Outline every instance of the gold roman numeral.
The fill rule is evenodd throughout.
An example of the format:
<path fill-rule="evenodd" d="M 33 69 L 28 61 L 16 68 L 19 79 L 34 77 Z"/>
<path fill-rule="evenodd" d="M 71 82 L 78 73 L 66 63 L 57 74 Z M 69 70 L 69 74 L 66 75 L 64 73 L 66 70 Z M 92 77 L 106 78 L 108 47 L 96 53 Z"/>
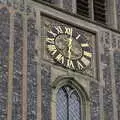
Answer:
<path fill-rule="evenodd" d="M 79 33 L 78 36 L 77 35 L 76 39 L 79 39 L 81 35 Z"/>
<path fill-rule="evenodd" d="M 83 54 L 86 56 L 91 58 L 92 57 L 92 53 L 86 51 L 85 50 Z"/>
<path fill-rule="evenodd" d="M 64 56 L 62 54 L 58 54 L 55 59 L 63 64 L 64 64 Z"/>
<path fill-rule="evenodd" d="M 83 69 L 83 66 L 79 60 L 77 60 L 77 66 L 79 70 Z"/>
<path fill-rule="evenodd" d="M 54 46 L 56 45 L 49 45 L 47 46 L 49 51 L 52 52 L 51 55 L 54 55 L 57 51 L 56 47 Z"/>
<path fill-rule="evenodd" d="M 47 31 L 55 37 L 57 36 L 57 34 L 50 30 L 51 31 Z"/>
<path fill-rule="evenodd" d="M 67 61 L 67 65 L 65 65 L 69 68 L 75 69 L 73 62 L 73 61 L 68 59 Z"/>
<path fill-rule="evenodd" d="M 82 42 L 81 47 L 89 47 L 89 44 L 87 43 L 83 43 Z"/>
<path fill-rule="evenodd" d="M 54 43 L 54 38 L 46 38 L 46 41 L 49 43 Z"/>
<path fill-rule="evenodd" d="M 61 27 L 59 26 L 55 27 L 56 31 L 57 29 L 58 34 L 63 33 L 63 31 Z"/>
<path fill-rule="evenodd" d="M 65 27 L 65 33 L 71 35 L 72 37 L 72 28 Z"/>
<path fill-rule="evenodd" d="M 87 67 L 90 63 L 90 61 L 86 58 L 83 56 L 81 59 L 81 60 Z"/>

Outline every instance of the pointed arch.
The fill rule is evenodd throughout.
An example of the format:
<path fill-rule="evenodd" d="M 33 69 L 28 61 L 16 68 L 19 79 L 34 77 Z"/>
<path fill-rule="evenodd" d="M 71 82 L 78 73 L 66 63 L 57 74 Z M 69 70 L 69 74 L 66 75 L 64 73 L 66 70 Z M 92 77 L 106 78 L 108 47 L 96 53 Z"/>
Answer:
<path fill-rule="evenodd" d="M 53 88 L 55 92 L 53 92 L 54 96 L 54 99 L 51 100 L 53 100 L 55 104 L 54 103 L 55 107 L 54 107 L 56 114 L 53 116 L 56 116 L 56 120 L 64 120 L 64 119 L 68 120 L 72 119 L 73 120 L 81 120 L 86 119 L 86 114 L 87 104 L 86 104 L 89 99 L 88 95 L 83 86 L 79 84 L 75 78 L 67 76 L 59 76 L 61 77 L 57 77 L 55 81 L 53 82 L 52 87 Z"/>
<path fill-rule="evenodd" d="M 89 101 L 90 99 L 90 98 L 84 87 L 79 83 L 77 82 L 76 78 L 69 76 L 58 76 L 54 82 L 52 84 L 52 88 L 53 88 L 57 90 L 64 85 L 69 85 L 75 87 L 77 90 L 78 91 L 82 94 L 84 94 L 82 95 L 86 98 L 85 99 Z"/>

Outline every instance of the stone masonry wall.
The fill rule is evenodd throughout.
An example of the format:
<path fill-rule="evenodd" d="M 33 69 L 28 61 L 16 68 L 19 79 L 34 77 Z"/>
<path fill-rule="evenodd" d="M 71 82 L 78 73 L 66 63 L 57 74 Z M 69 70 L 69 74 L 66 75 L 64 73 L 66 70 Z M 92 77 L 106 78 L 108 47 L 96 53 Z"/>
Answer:
<path fill-rule="evenodd" d="M 8 91 L 7 93 L 8 83 L 8 65 L 9 67 L 8 61 L 9 63 L 8 59 L 9 47 L 9 43 L 10 27 L 10 15 L 9 11 L 5 8 L 1 8 L 3 9 L 0 9 L 0 120 L 5 120 L 7 117 L 7 95 Z"/>
<path fill-rule="evenodd" d="M 36 38 L 38 34 L 36 34 L 36 18 L 35 13 L 32 12 L 28 5 L 26 10 L 24 7 L 24 0 L 20 4 L 14 3 L 13 7 L 9 4 L 5 6 L 6 3 L 4 1 L 4 5 L 0 3 L 0 5 L 5 7 L 0 7 L 0 120 L 6 120 L 8 113 L 7 109 L 11 109 L 12 117 L 9 119 L 14 120 L 23 120 L 23 115 L 22 111 L 23 105 L 23 101 L 22 90 L 24 81 L 23 80 L 23 46 L 25 38 L 23 33 L 26 32 L 27 40 L 27 57 L 28 55 L 27 62 L 27 89 L 26 93 L 27 93 L 26 99 L 27 107 L 27 113 L 23 113 L 27 115 L 27 120 L 37 120 L 37 82 L 37 63 L 35 59 L 37 52 L 35 48 L 36 44 Z M 102 33 L 100 37 L 100 43 L 102 47 L 103 53 L 100 53 L 100 58 L 102 66 L 102 73 L 99 74 L 102 76 L 104 82 L 102 88 L 100 85 L 100 81 L 94 81 L 90 82 L 90 110 L 91 120 L 100 120 L 100 112 L 102 111 L 104 115 L 104 120 L 114 120 L 114 109 L 117 109 L 118 116 L 118 120 L 120 120 L 120 92 L 119 94 L 120 88 L 120 35 L 113 34 L 109 29 L 109 32 L 103 31 L 99 31 Z M 41 118 L 43 120 L 51 120 L 51 69 L 52 65 L 47 64 L 43 63 L 39 63 L 41 67 L 41 71 L 39 71 L 41 75 L 40 81 L 41 83 L 41 92 L 42 90 L 41 97 L 41 104 L 42 108 L 41 109 L 42 113 Z M 8 80 L 9 70 L 9 58 L 8 60 L 9 53 L 10 35 L 11 37 L 10 29 L 11 31 L 10 24 L 11 12 L 10 14 L 11 8 L 15 12 L 13 17 L 14 21 L 13 26 L 14 30 L 12 32 L 14 33 L 13 40 L 14 47 L 13 58 L 13 72 L 12 97 L 12 108 L 7 108 L 8 103 L 7 98 L 8 100 L 8 87 L 9 78 Z M 117 100 L 114 101 L 113 94 L 113 90 L 112 77 L 115 78 L 116 96 Z M 103 90 L 103 112 L 100 108 L 101 103 L 100 100 L 100 91 L 101 87 Z M 67 0 L 63 6 L 67 11 L 71 7 L 72 3 Z M 115 76 L 111 76 L 111 61 L 114 64 Z M 27 22 L 26 20 L 27 32 L 24 28 L 24 21 L 26 16 Z M 114 52 L 113 56 L 114 60 L 111 60 L 111 53 Z M 117 104 L 117 108 L 114 108 L 114 102 Z M 69 4 L 66 3 L 69 2 Z"/>
<path fill-rule="evenodd" d="M 118 114 L 118 120 L 120 120 L 120 51 L 118 52 L 119 51 L 115 51 L 114 53 L 114 57 L 115 71 L 115 76 L 116 88 L 117 102 L 117 106 L 118 112 L 117 110 Z"/>
<path fill-rule="evenodd" d="M 51 69 L 49 65 L 42 64 L 41 74 L 41 78 L 42 92 L 42 120 L 51 120 L 50 116 L 51 117 L 50 105 L 51 101 L 51 82 L 50 84 L 51 80 Z"/>
<path fill-rule="evenodd" d="M 92 82 L 90 84 L 90 93 L 91 107 L 90 105 L 91 109 L 91 120 L 100 120 L 100 108 L 99 95 L 99 85 L 97 84 L 98 83 Z"/>
<path fill-rule="evenodd" d="M 110 43 L 111 38 L 110 37 L 110 33 L 105 31 L 105 32 L 102 33 L 101 43 L 103 47 L 103 52 L 105 53 L 101 54 L 101 61 L 104 65 L 103 70 L 103 78 L 105 85 L 105 87 L 103 89 L 103 101 L 104 115 L 104 119 L 107 120 L 113 120 L 113 105 L 112 90 L 112 86 L 111 71 L 111 67 L 110 69 L 111 65 L 110 67 L 111 62 L 110 55 L 110 45 L 111 41 Z"/>
<path fill-rule="evenodd" d="M 17 13 L 16 13 L 14 17 L 15 21 L 14 19 L 14 34 L 15 32 L 14 37 L 14 59 L 13 63 L 14 61 L 13 70 L 14 68 L 13 73 L 13 86 L 12 101 L 12 120 L 21 120 L 22 118 L 22 68 L 23 64 L 22 66 L 23 53 L 22 52 L 23 48 L 22 44 L 23 46 L 23 18 L 21 14 Z"/>
<path fill-rule="evenodd" d="M 28 72 L 27 74 L 28 78 L 28 82 L 27 91 L 28 97 L 27 95 L 28 109 L 27 107 L 28 111 L 27 116 L 28 116 L 28 120 L 36 120 L 37 118 L 37 63 L 35 61 L 35 36 L 36 36 L 35 31 L 35 23 L 36 23 L 35 19 L 31 18 L 29 18 L 28 21 L 28 45 L 27 44 L 28 50 L 28 66 L 27 64 Z"/>

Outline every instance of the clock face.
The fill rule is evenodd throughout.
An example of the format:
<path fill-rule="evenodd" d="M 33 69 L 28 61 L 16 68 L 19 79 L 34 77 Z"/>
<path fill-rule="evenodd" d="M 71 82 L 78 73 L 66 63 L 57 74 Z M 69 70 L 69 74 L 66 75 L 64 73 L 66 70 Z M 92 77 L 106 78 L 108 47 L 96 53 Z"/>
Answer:
<path fill-rule="evenodd" d="M 84 35 L 84 33 L 80 31 L 79 32 L 74 29 L 74 28 L 66 26 L 52 26 L 47 32 L 46 44 L 47 50 L 48 52 L 55 61 L 65 67 L 69 68 L 73 70 L 77 70 L 81 71 L 86 69 L 90 64 L 92 56 L 91 48 L 88 41 Z"/>

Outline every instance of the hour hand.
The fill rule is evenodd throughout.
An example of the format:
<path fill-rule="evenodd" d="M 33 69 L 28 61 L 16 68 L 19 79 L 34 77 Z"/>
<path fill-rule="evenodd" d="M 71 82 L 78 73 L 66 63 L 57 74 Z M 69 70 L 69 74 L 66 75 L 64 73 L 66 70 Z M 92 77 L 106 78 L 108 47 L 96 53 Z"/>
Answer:
<path fill-rule="evenodd" d="M 71 58 L 71 54 L 72 42 L 72 38 L 70 36 L 68 44 L 68 58 L 70 59 Z"/>

